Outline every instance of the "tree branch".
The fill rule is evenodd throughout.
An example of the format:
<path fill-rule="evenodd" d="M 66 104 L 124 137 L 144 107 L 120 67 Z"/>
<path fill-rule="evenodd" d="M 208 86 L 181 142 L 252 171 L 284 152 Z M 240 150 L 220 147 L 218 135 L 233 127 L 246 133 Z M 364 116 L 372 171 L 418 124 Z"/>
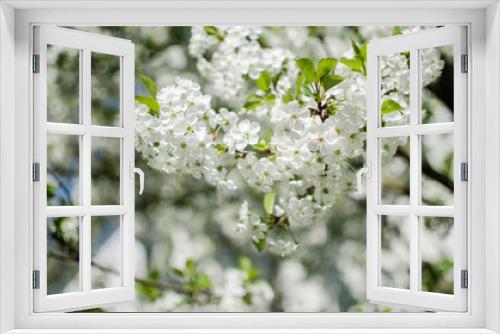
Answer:
<path fill-rule="evenodd" d="M 186 292 L 182 285 L 171 282 L 153 280 L 145 278 L 135 277 L 135 282 L 141 284 L 163 290 L 172 290 L 176 292 L 184 294 Z M 62 261 L 73 261 L 78 262 L 79 258 L 73 255 L 68 255 L 60 254 L 50 251 L 48 254 L 48 256 L 54 259 Z M 120 273 L 116 269 L 105 266 L 95 261 L 91 261 L 91 265 L 104 272 L 111 273 L 111 274 L 120 275 Z M 209 292 L 205 292 L 205 294 L 210 294 Z"/>
<path fill-rule="evenodd" d="M 436 170 L 426 161 L 422 161 L 422 172 L 429 177 L 433 179 L 444 186 L 453 193 L 454 190 L 454 184 L 452 180 L 447 176 L 441 173 Z M 404 159 L 408 162 L 410 161 L 410 157 L 408 153 L 400 148 L 398 148 L 396 154 Z"/>

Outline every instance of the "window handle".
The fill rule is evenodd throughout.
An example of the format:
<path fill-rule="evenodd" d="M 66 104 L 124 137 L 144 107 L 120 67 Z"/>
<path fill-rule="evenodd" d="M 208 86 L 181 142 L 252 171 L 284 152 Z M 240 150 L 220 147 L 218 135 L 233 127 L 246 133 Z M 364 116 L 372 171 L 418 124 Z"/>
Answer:
<path fill-rule="evenodd" d="M 363 176 L 366 176 L 366 178 L 370 178 L 371 168 L 370 163 L 367 163 L 365 167 L 361 168 L 356 174 L 356 180 L 357 184 L 356 195 L 361 196 L 364 194 L 363 183 Z"/>
<path fill-rule="evenodd" d="M 139 175 L 139 195 L 142 195 L 144 188 L 144 172 L 139 168 L 137 168 L 135 167 L 133 162 L 130 162 L 130 178 L 134 179 L 136 173 L 137 174 Z"/>

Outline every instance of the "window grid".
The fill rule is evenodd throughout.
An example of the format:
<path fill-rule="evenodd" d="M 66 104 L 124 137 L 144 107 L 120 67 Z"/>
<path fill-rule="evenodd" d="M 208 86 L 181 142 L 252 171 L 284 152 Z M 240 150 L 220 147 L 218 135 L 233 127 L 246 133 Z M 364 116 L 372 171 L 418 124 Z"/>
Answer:
<path fill-rule="evenodd" d="M 47 135 L 52 134 L 75 135 L 79 137 L 79 171 L 78 175 L 79 189 L 79 195 L 78 202 L 71 206 L 47 206 L 46 210 L 47 218 L 58 217 L 79 217 L 79 243 L 80 259 L 79 264 L 80 268 L 79 273 L 80 291 L 85 292 L 91 291 L 91 220 L 93 216 L 120 216 L 120 232 L 123 228 L 123 221 L 122 216 L 127 212 L 123 202 L 123 182 L 125 175 L 123 166 L 123 139 L 127 132 L 122 126 L 122 116 L 123 104 L 121 98 L 119 107 L 120 121 L 120 127 L 95 126 L 91 124 L 91 116 L 92 112 L 91 103 L 91 49 L 80 49 L 80 62 L 79 79 L 80 83 L 79 110 L 79 124 L 47 122 L 46 127 Z M 91 174 L 92 160 L 92 139 L 97 137 L 106 138 L 120 138 L 120 144 L 120 205 L 92 205 L 92 178 Z M 123 275 L 121 265 L 120 281 Z M 122 88 L 120 83 L 120 93 Z"/>
<path fill-rule="evenodd" d="M 372 302 L 387 305 L 397 304 L 433 310 L 466 311 L 468 290 L 461 288 L 460 281 L 461 270 L 467 270 L 467 183 L 460 181 L 460 162 L 467 162 L 467 73 L 461 73 L 459 65 L 463 54 L 467 53 L 466 40 L 467 31 L 465 27 L 443 27 L 370 41 L 367 50 L 368 79 L 367 94 L 367 164 L 372 170 L 367 180 L 367 296 Z M 419 106 L 419 82 L 414 79 L 419 77 L 419 68 L 411 65 L 418 64 L 418 50 L 453 45 L 453 105 L 454 117 L 453 122 L 442 123 L 418 124 Z M 452 247 L 453 255 L 453 294 L 428 292 L 421 289 L 421 246 L 420 233 L 423 217 L 453 217 Z M 420 201 L 421 185 L 421 136 L 432 134 L 449 134 L 453 134 L 453 153 L 454 205 L 433 206 Z M 380 114 L 380 56 L 409 51 L 410 60 L 410 125 L 389 127 L 381 127 Z M 409 262 L 411 267 L 410 290 L 381 285 L 381 215 L 411 217 L 410 248 Z M 410 153 L 409 175 L 410 197 L 408 205 L 381 205 L 381 167 L 380 138 L 404 136 L 409 137 Z"/>
<path fill-rule="evenodd" d="M 422 291 L 421 248 L 420 236 L 423 217 L 454 217 L 454 206 L 430 206 L 421 204 L 422 192 L 422 162 L 421 135 L 454 133 L 454 122 L 427 124 L 421 124 L 421 69 L 419 53 L 421 49 L 413 48 L 410 51 L 410 125 L 387 127 L 381 127 L 381 116 L 378 117 L 378 125 L 375 132 L 378 146 L 378 177 L 379 181 L 378 192 L 378 204 L 376 209 L 380 225 L 382 215 L 393 216 L 408 216 L 410 224 L 410 291 Z M 382 167 L 382 150 L 379 139 L 391 137 L 409 137 L 410 157 L 409 161 L 410 173 L 410 205 L 392 205 L 382 204 Z M 381 283 L 381 267 L 379 262 L 379 286 Z M 380 109 L 381 96 L 378 96 L 379 102 Z"/>

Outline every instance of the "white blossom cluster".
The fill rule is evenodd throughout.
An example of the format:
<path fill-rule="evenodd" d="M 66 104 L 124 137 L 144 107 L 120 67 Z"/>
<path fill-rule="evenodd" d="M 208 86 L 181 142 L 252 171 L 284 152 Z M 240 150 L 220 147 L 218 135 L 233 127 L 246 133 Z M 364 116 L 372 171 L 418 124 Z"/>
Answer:
<path fill-rule="evenodd" d="M 216 146 L 218 140 L 215 133 L 217 127 L 227 128 L 231 125 L 236 126 L 236 114 L 225 111 L 217 113 L 210 106 L 211 97 L 202 93 L 199 85 L 189 80 L 178 78 L 175 83 L 161 90 L 157 97 L 161 111 L 159 117 L 150 114 L 147 107 L 140 104 L 136 110 L 136 131 L 137 141 L 136 148 L 145 158 L 151 167 L 172 174 L 189 174 L 197 178 L 204 177 L 210 184 L 234 189 L 234 182 L 230 179 L 225 160 L 227 157 L 218 153 Z"/>
<path fill-rule="evenodd" d="M 231 268 L 225 271 L 223 284 L 215 290 L 216 294 L 220 300 L 217 307 L 220 311 L 226 311 L 233 312 L 237 311 L 242 312 L 247 312 L 264 311 L 268 309 L 274 297 L 274 293 L 269 283 L 260 280 L 247 284 L 248 275 L 245 271 L 235 268 Z"/>
<path fill-rule="evenodd" d="M 279 189 L 278 201 L 268 218 L 249 210 L 247 201 L 241 204 L 237 230 L 246 234 L 255 245 L 265 239 L 269 251 L 280 256 L 290 255 L 299 248 L 292 231 L 308 227 L 320 219 L 325 212 L 354 190 L 355 171 L 349 162 L 364 155 L 366 108 L 365 76 L 341 63 L 337 64 L 333 72 L 344 79 L 323 94 L 322 101 L 306 96 L 284 103 L 284 98 L 297 71 L 293 53 L 280 48 L 264 48 L 259 44 L 260 28 L 250 27 L 217 27 L 209 33 L 202 27 L 193 27 L 190 48 L 191 54 L 197 58 L 199 70 L 212 83 L 215 95 L 229 100 L 241 92 L 248 78 L 255 81 L 265 69 L 272 75 L 283 73 L 280 77 L 288 80 L 286 84 L 278 82 L 269 87 L 275 96 L 274 101 L 265 103 L 259 117 L 251 117 L 246 109 L 233 111 L 223 108 L 216 111 L 211 108 L 211 97 L 202 93 L 199 85 L 189 80 L 178 78 L 175 83 L 161 90 L 157 97 L 160 107 L 159 117 L 150 114 L 146 106 L 138 106 L 136 113 L 137 149 L 153 168 L 172 174 L 189 174 L 196 178 L 205 178 L 210 184 L 234 191 L 238 186 L 237 178 L 241 178 L 252 188 L 263 194 Z M 403 53 L 381 57 L 381 99 L 394 101 L 402 108 L 382 116 L 386 126 L 408 124 L 409 114 L 409 69 L 407 56 Z M 421 53 L 424 72 L 424 85 L 430 84 L 440 76 L 444 63 L 436 49 L 430 49 Z M 335 103 L 335 112 L 326 116 L 313 112 L 328 103 Z M 390 142 L 385 142 L 384 150 L 393 155 L 398 145 L 403 143 L 399 137 Z M 262 145 L 265 137 L 265 146 L 259 149 L 257 145 Z M 257 95 L 266 93 L 258 90 Z"/>
<path fill-rule="evenodd" d="M 186 312 L 268 312 L 275 294 L 270 284 L 266 281 L 262 279 L 248 281 L 248 273 L 243 270 L 233 267 L 229 267 L 222 272 L 222 279 L 214 284 L 212 292 L 214 302 L 199 304 L 189 304 L 184 302 L 184 295 L 179 292 L 170 291 L 162 298 L 156 301 L 155 305 L 148 305 L 140 311 L 146 312 L 158 310 L 159 308 L 165 311 Z"/>
<path fill-rule="evenodd" d="M 258 27 L 234 26 L 222 26 L 214 27 L 217 31 L 217 36 L 207 33 L 203 26 L 192 27 L 192 34 L 189 46 L 190 54 L 197 59 L 197 67 L 201 74 L 210 81 L 213 94 L 227 101 L 240 102 L 245 98 L 242 94 L 246 85 L 246 77 L 256 80 L 265 69 L 272 75 L 281 74 L 277 86 L 283 92 L 289 89 L 298 71 L 294 64 L 294 55 L 288 50 L 281 48 L 265 48 L 260 45 L 259 38 L 262 33 L 262 29 Z M 287 71 L 283 72 L 285 64 Z"/>
<path fill-rule="evenodd" d="M 381 91 L 382 101 L 391 100 L 399 104 L 403 108 L 383 115 L 382 120 L 385 126 L 409 125 L 410 121 L 410 108 L 409 104 L 410 94 L 410 69 L 408 56 L 402 53 L 381 56 L 379 60 L 381 80 Z M 445 64 L 444 60 L 441 59 L 439 50 L 435 48 L 419 49 L 420 61 L 420 66 L 422 74 L 422 84 L 424 87 L 429 85 L 435 81 L 440 77 Z M 388 157 L 392 156 L 398 145 L 406 143 L 407 138 L 400 137 L 385 141 L 384 155 Z"/>

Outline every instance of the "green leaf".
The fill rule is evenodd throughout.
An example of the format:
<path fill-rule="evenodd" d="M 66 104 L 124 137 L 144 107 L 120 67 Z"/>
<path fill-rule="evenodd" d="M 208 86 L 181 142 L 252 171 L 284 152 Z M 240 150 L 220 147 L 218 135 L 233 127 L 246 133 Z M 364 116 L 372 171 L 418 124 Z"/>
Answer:
<path fill-rule="evenodd" d="M 389 99 L 385 100 L 384 100 L 381 107 L 381 114 L 384 115 L 397 111 L 399 111 L 403 110 L 403 107 L 397 102 L 393 100 Z"/>
<path fill-rule="evenodd" d="M 252 110 L 263 103 L 263 97 L 259 95 L 253 94 L 251 94 L 247 99 L 244 105 L 245 108 L 249 110 Z"/>
<path fill-rule="evenodd" d="M 270 75 L 268 71 L 263 71 L 257 80 L 256 83 L 257 88 L 258 88 L 266 93 L 269 93 L 270 91 L 270 86 L 271 80 Z"/>
<path fill-rule="evenodd" d="M 266 131 L 265 138 L 265 143 L 268 144 L 270 143 L 273 133 L 272 129 L 270 128 Z"/>
<path fill-rule="evenodd" d="M 172 273 L 176 276 L 180 277 L 181 279 L 184 275 L 184 274 L 182 270 L 178 268 L 171 268 Z"/>
<path fill-rule="evenodd" d="M 295 84 L 295 94 L 297 99 L 299 99 L 301 96 L 302 88 L 305 82 L 305 78 L 304 75 L 300 74 L 299 76 L 298 74 Z"/>
<path fill-rule="evenodd" d="M 213 26 L 205 26 L 204 29 L 205 33 L 209 35 L 215 35 L 215 36 L 219 34 L 219 29 L 217 27 Z"/>
<path fill-rule="evenodd" d="M 218 153 L 218 154 L 222 154 L 226 152 L 226 148 L 227 149 L 225 145 L 221 143 L 217 143 L 219 144 L 215 144 L 215 146 L 214 146 L 216 149 Z"/>
<path fill-rule="evenodd" d="M 251 281 L 255 279 L 261 275 L 260 271 L 253 267 L 248 271 L 247 272 L 247 281 Z"/>
<path fill-rule="evenodd" d="M 367 57 L 367 42 L 366 42 L 361 45 L 359 53 L 359 57 L 360 57 L 362 61 L 366 61 Z"/>
<path fill-rule="evenodd" d="M 189 258 L 186 262 L 185 269 L 185 273 L 189 275 L 190 276 L 194 276 L 196 273 L 196 265 L 194 261 L 190 259 Z"/>
<path fill-rule="evenodd" d="M 149 279 L 154 280 L 159 280 L 160 276 L 160 272 L 158 270 L 154 269 L 155 270 L 150 271 L 148 275 Z"/>
<path fill-rule="evenodd" d="M 293 99 L 293 95 L 291 94 L 293 94 L 291 89 L 288 89 L 287 93 L 286 94 L 282 96 L 282 101 L 285 105 L 286 104 L 292 101 Z"/>
<path fill-rule="evenodd" d="M 395 26 L 392 31 L 392 35 L 400 35 L 402 34 L 401 27 L 399 26 Z"/>
<path fill-rule="evenodd" d="M 157 95 L 157 88 L 155 82 L 150 78 L 146 76 L 141 74 L 140 77 L 140 79 L 143 85 L 149 93 L 150 94 L 152 98 L 156 99 Z"/>
<path fill-rule="evenodd" d="M 257 241 L 253 241 L 253 243 L 256 248 L 259 252 L 261 252 L 265 249 L 266 245 L 266 239 L 264 238 Z"/>
<path fill-rule="evenodd" d="M 276 98 L 274 95 L 270 94 L 268 95 L 267 95 L 263 97 L 263 101 L 267 103 L 273 103 L 275 102 L 275 98 Z"/>
<path fill-rule="evenodd" d="M 205 274 L 199 274 L 196 278 L 195 282 L 198 288 L 203 290 L 207 290 L 211 288 L 212 287 L 212 283 L 210 278 Z"/>
<path fill-rule="evenodd" d="M 315 70 L 313 62 L 310 59 L 306 58 L 301 58 L 296 60 L 296 63 L 304 77 L 306 83 L 310 83 L 314 81 L 315 75 Z"/>
<path fill-rule="evenodd" d="M 273 212 L 274 205 L 276 196 L 276 191 L 273 189 L 272 191 L 265 194 L 263 200 L 263 206 L 266 213 L 271 215 Z"/>
<path fill-rule="evenodd" d="M 360 48 L 359 47 L 353 38 L 351 38 L 351 45 L 353 49 L 354 53 L 356 57 L 359 57 L 360 52 Z"/>
<path fill-rule="evenodd" d="M 158 103 L 154 98 L 145 96 L 136 96 L 135 99 L 138 103 L 145 105 L 149 108 L 149 113 L 153 116 L 159 117 L 160 115 L 160 107 Z"/>
<path fill-rule="evenodd" d="M 306 96 L 313 96 L 314 94 L 314 92 L 312 90 L 311 85 L 306 85 L 302 87 L 301 94 L 305 95 Z"/>
<path fill-rule="evenodd" d="M 246 272 L 247 272 L 253 268 L 251 260 L 247 257 L 245 256 L 241 256 L 239 259 L 239 267 Z"/>
<path fill-rule="evenodd" d="M 332 74 L 328 74 L 330 75 L 325 76 L 321 82 L 322 85 L 325 91 L 333 87 L 344 80 L 344 78 L 338 75 Z"/>
<path fill-rule="evenodd" d="M 318 64 L 318 68 L 316 72 L 316 81 L 320 81 L 334 69 L 337 63 L 337 59 L 333 58 L 324 58 L 320 60 Z"/>
<path fill-rule="evenodd" d="M 260 142 L 257 144 L 252 145 L 253 148 L 259 151 L 265 151 L 270 147 L 264 142 Z"/>
<path fill-rule="evenodd" d="M 263 96 L 255 94 L 251 94 L 247 99 L 244 105 L 245 109 L 252 110 L 264 103 L 274 103 L 275 99 L 274 95 L 270 94 Z"/>
<path fill-rule="evenodd" d="M 354 71 L 361 72 L 362 72 L 363 64 L 363 62 L 358 58 L 351 58 L 353 59 L 345 58 L 341 58 L 340 61 L 343 64 L 347 66 Z"/>

